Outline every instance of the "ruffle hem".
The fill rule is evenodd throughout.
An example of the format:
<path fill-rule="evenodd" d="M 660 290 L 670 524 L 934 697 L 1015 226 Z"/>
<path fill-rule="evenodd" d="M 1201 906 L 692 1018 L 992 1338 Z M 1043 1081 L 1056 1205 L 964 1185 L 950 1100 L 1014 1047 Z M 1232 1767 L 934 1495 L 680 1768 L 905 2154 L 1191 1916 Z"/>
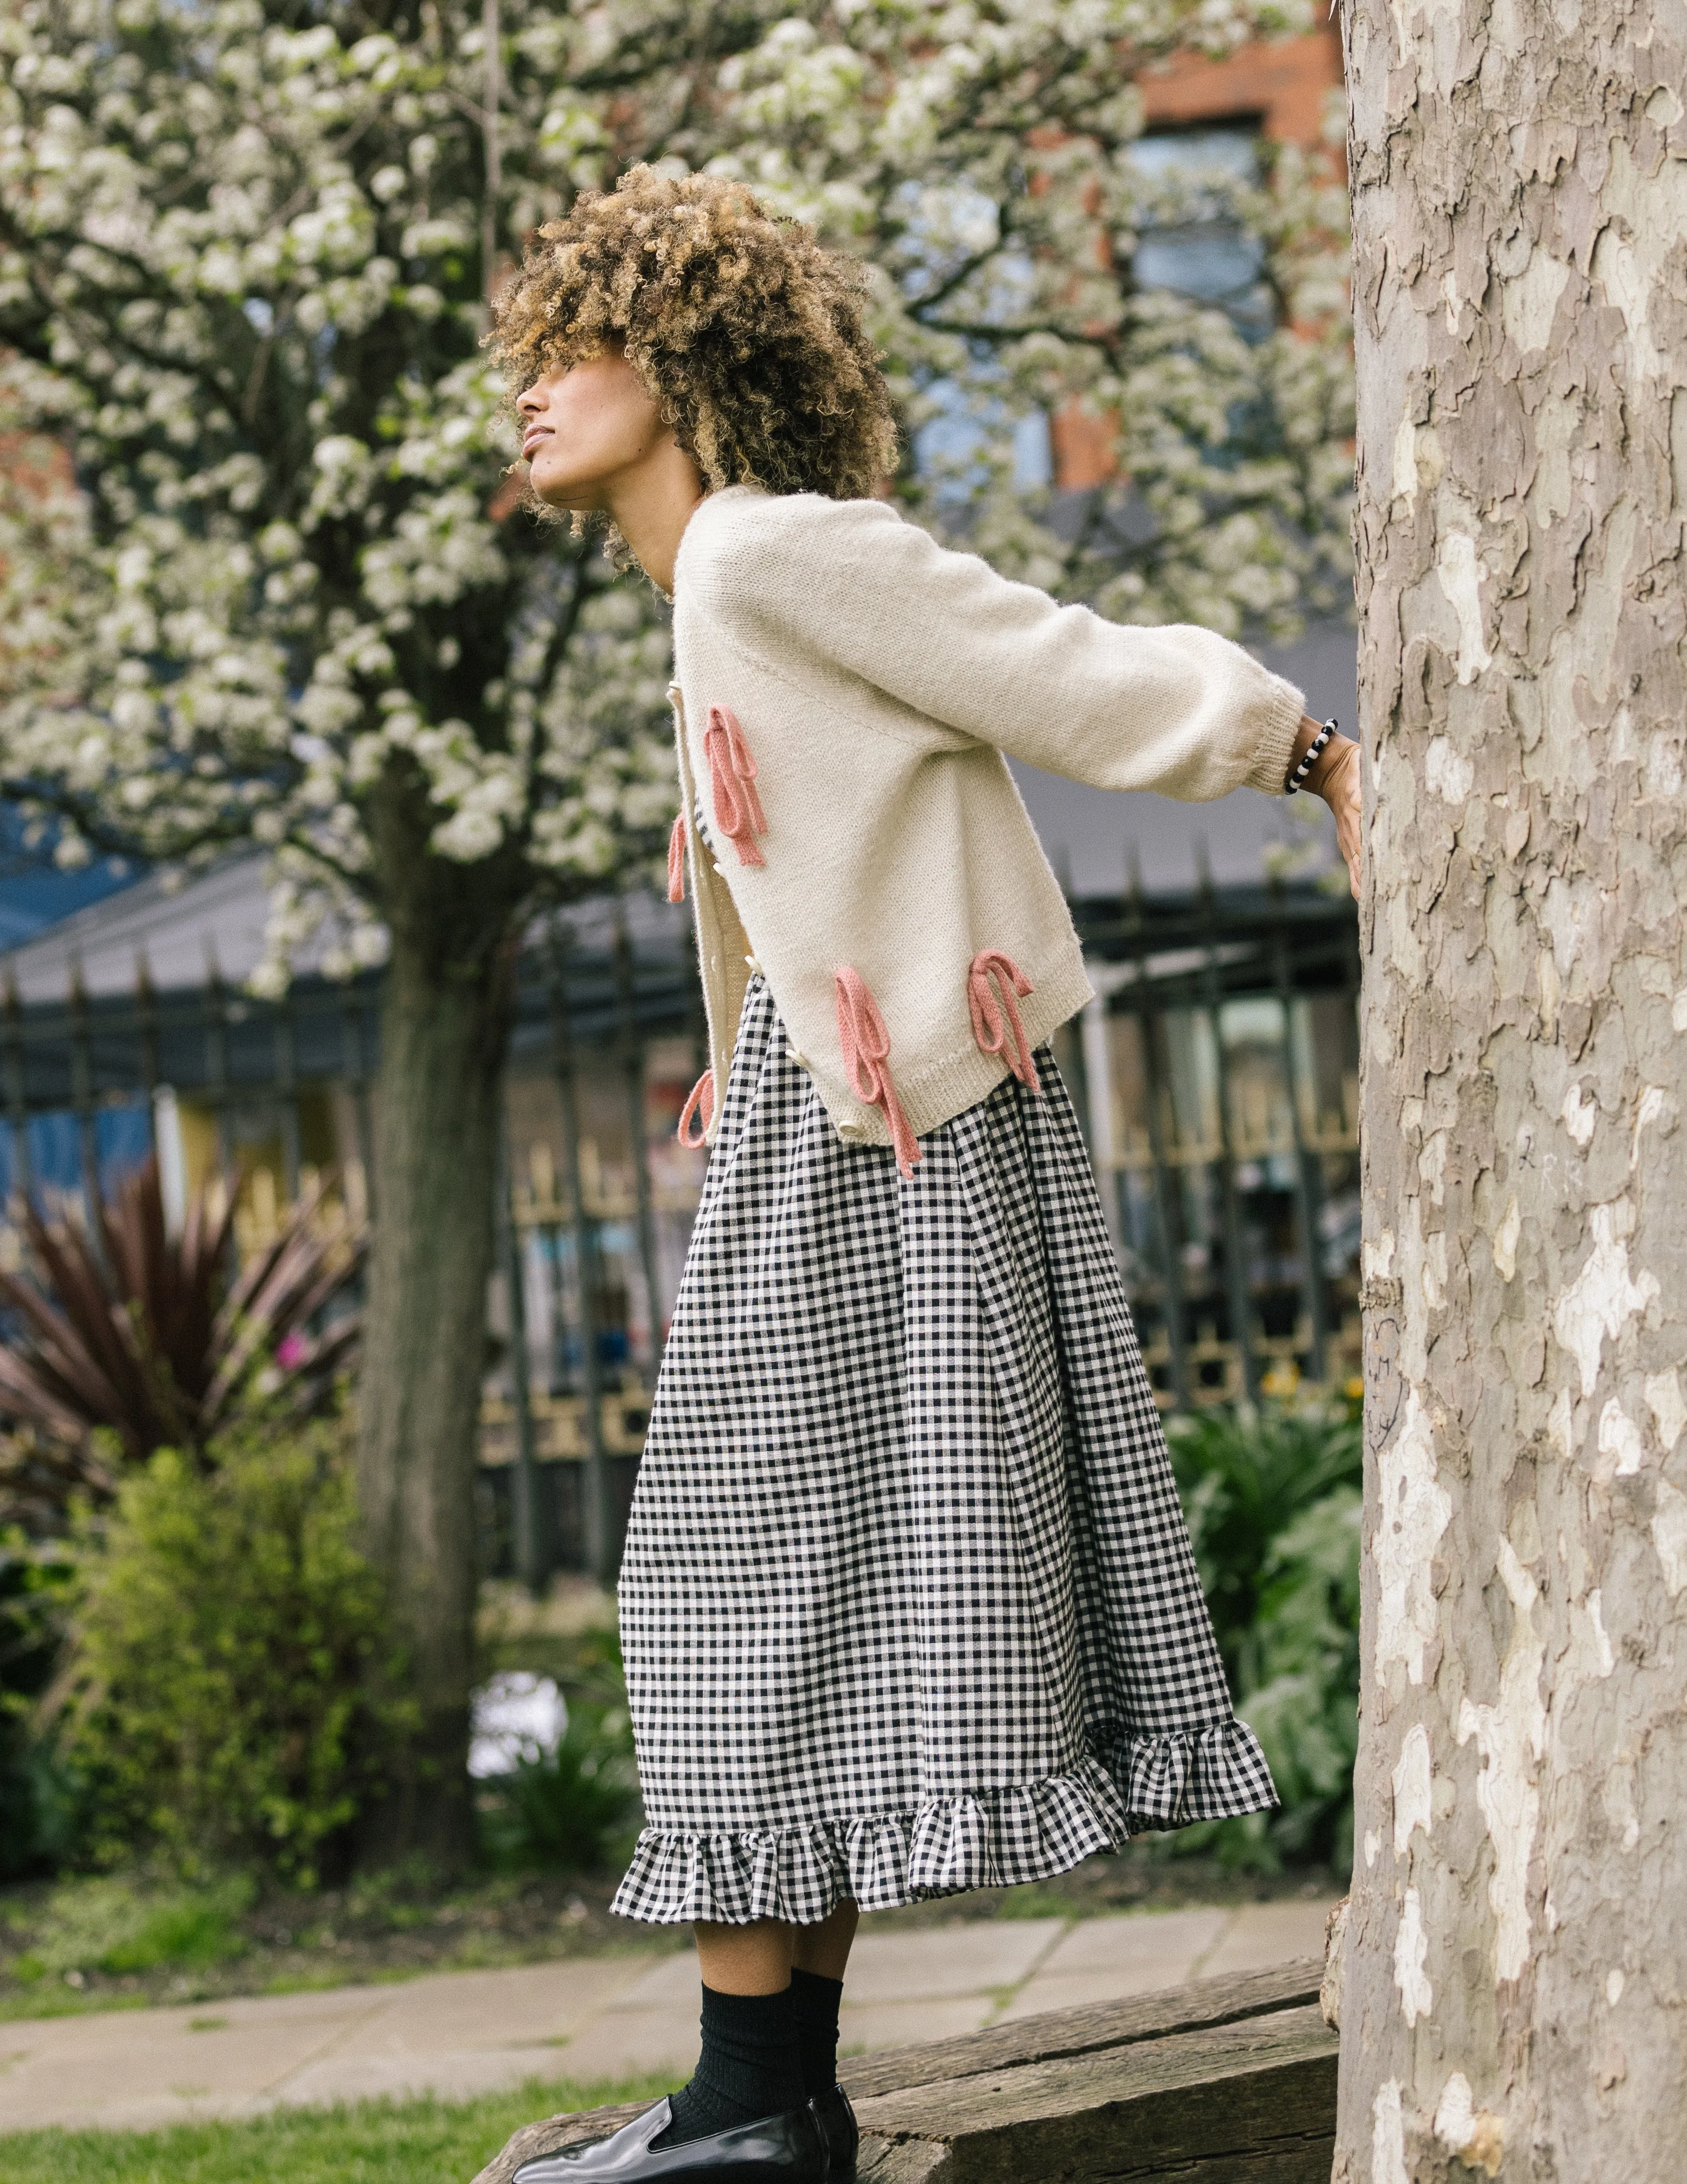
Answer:
<path fill-rule="evenodd" d="M 799 1925 L 819 1923 L 844 1899 L 871 1911 L 978 1888 L 1011 1886 L 1052 1877 L 1145 1830 L 1162 1830 L 1270 1808 L 1278 1803 L 1262 1752 L 1247 1724 L 1233 1720 L 1197 1731 L 1152 1735 L 1104 1732 L 1093 1738 L 1096 1749 L 1066 1773 L 1022 1785 L 928 1799 L 912 1812 L 714 1834 L 646 1827 L 610 1909 L 620 1915 L 659 1924 L 705 1921 L 741 1925 L 767 1917 Z"/>

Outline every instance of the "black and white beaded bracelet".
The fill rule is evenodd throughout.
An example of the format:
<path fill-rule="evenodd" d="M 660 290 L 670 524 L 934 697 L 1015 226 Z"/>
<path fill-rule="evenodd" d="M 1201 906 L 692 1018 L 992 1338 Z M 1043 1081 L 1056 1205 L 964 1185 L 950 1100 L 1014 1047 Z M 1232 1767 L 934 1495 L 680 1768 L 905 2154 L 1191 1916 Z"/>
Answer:
<path fill-rule="evenodd" d="M 1290 795 L 1299 793 L 1314 766 L 1338 731 L 1338 720 L 1333 716 L 1326 721 L 1299 762 L 1285 777 L 1284 794 Z"/>

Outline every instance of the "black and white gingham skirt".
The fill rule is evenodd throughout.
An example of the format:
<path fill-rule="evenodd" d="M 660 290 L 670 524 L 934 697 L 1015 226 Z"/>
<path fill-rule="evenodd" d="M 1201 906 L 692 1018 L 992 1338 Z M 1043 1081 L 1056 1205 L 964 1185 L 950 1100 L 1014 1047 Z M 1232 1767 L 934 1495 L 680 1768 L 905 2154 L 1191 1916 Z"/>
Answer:
<path fill-rule="evenodd" d="M 1041 1100 L 1010 1078 L 982 1103 L 921 1139 L 921 1161 L 904 1181 L 888 1149 L 844 1145 L 788 1044 L 765 979 L 752 981 L 649 1424 L 620 1581 L 621 1624 L 647 1823 L 613 1908 L 642 1921 L 819 1921 L 844 1897 L 869 1908 L 1053 1875 L 1135 1832 L 1270 1808 L 1276 1796 L 1258 1743 L 1233 1714 L 1083 1139 L 1051 1054 L 1040 1050 Z"/>

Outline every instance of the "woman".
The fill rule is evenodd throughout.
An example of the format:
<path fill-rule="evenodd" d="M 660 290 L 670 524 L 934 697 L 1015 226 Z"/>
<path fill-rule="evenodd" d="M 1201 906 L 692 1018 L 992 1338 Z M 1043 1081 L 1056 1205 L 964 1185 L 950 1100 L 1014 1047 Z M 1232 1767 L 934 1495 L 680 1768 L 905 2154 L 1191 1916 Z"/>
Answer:
<path fill-rule="evenodd" d="M 1114 626 L 940 548 L 876 495 L 897 460 L 889 399 L 862 325 L 859 274 L 732 183 L 637 171 L 541 233 L 497 307 L 493 341 L 520 394 L 532 493 L 548 510 L 601 517 L 673 605 L 680 811 L 670 893 L 693 885 L 712 1058 L 682 1124 L 714 1148 L 655 1397 L 620 1580 L 621 1626 L 648 1824 L 615 1903 L 630 1918 L 694 1924 L 703 1980 L 703 2055 L 689 2086 L 599 2146 L 527 2163 L 520 2181 L 850 2174 L 856 2133 L 835 2072 L 839 1996 L 859 1909 L 1053 1875 L 1133 1832 L 1269 1808 L 1275 1794 L 1252 1734 L 1234 1720 L 1083 1145 L 1046 1040 L 1089 996 L 1077 937 L 1001 754 L 1105 786 L 1193 798 L 1309 785 L 1328 800 L 1357 887 L 1356 747 L 1305 716 L 1300 694 L 1211 632 Z"/>

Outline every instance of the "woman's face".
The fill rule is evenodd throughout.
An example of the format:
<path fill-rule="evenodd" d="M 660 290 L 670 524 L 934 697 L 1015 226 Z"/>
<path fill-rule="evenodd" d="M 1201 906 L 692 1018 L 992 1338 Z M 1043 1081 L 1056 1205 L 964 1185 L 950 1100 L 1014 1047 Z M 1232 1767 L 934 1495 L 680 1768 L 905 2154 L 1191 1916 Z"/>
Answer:
<path fill-rule="evenodd" d="M 619 353 L 607 353 L 544 376 L 520 396 L 516 406 L 524 421 L 523 456 L 529 462 L 531 483 L 538 497 L 554 508 L 586 511 L 606 508 L 614 488 L 672 437 L 635 369 Z"/>

